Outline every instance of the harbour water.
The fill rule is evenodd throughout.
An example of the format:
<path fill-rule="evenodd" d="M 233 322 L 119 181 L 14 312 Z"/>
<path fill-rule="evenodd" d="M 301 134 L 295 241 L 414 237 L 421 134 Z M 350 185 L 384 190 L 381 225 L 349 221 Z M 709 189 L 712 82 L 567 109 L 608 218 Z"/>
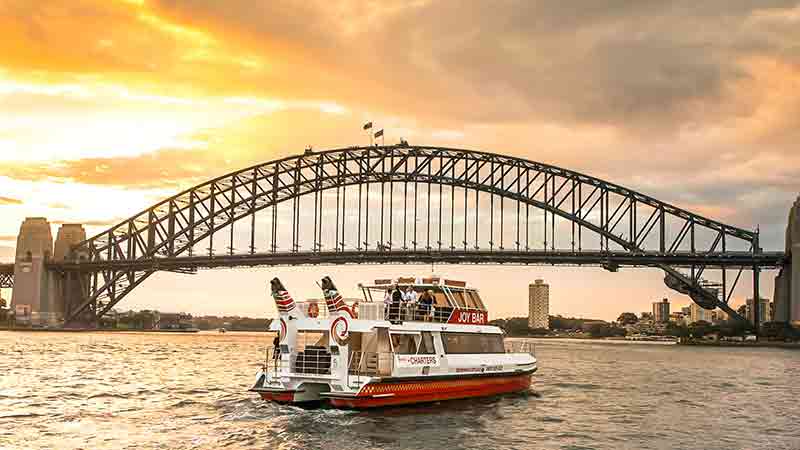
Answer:
<path fill-rule="evenodd" d="M 614 345 L 594 342 L 536 341 L 540 366 L 531 394 L 361 412 L 326 409 L 307 410 L 264 403 L 248 391 L 271 335 L 255 333 L 150 334 L 146 333 L 36 333 L 0 332 L 0 449 L 393 449 L 796 449 L 800 448 L 800 352 L 781 349 L 716 348 L 642 344 Z"/>

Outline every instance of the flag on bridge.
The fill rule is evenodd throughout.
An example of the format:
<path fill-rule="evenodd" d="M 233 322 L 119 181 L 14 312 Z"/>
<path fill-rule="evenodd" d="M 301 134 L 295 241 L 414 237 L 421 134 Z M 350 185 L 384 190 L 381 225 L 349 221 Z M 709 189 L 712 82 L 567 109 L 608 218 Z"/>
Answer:
<path fill-rule="evenodd" d="M 384 134 L 384 130 L 382 129 L 376 132 L 375 132 L 374 136 L 375 138 L 382 137 Z"/>
<path fill-rule="evenodd" d="M 371 129 L 373 127 L 373 123 L 371 122 L 367 122 L 367 123 L 363 125 L 363 129 L 366 130 Z"/>

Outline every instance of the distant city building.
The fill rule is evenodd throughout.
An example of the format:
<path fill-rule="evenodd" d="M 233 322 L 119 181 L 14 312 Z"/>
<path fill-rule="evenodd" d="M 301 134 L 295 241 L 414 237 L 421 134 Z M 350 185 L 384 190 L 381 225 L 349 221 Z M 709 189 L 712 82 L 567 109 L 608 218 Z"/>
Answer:
<path fill-rule="evenodd" d="M 642 321 L 648 320 L 652 320 L 653 318 L 653 316 L 651 312 L 642 312 L 640 315 L 640 320 L 644 320 Z"/>
<path fill-rule="evenodd" d="M 652 307 L 652 316 L 654 321 L 660 323 L 665 323 L 669 321 L 670 315 L 670 303 L 665 297 L 662 301 L 658 302 L 653 302 Z"/>
<path fill-rule="evenodd" d="M 710 323 L 713 323 L 712 311 L 705 309 L 693 302 L 690 306 L 689 322 L 692 323 L 703 321 Z"/>
<path fill-rule="evenodd" d="M 542 279 L 537 279 L 534 283 L 529 285 L 529 313 L 528 322 L 529 328 L 534 328 L 549 329 L 549 285 L 545 283 Z"/>
<path fill-rule="evenodd" d="M 772 316 L 773 308 L 769 299 L 765 298 L 760 298 L 759 305 L 759 324 L 772 321 Z M 753 322 L 753 312 L 754 302 L 752 298 L 748 298 L 746 301 L 746 317 L 748 321 Z"/>
<path fill-rule="evenodd" d="M 670 315 L 669 321 L 671 322 L 678 323 L 678 324 L 683 323 L 684 319 L 684 316 L 682 312 L 671 312 Z"/>

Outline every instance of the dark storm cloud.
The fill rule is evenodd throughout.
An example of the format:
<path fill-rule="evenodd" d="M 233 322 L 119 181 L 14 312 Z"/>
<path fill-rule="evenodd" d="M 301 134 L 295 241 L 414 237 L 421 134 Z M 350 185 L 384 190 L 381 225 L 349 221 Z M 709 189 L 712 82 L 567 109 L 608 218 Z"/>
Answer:
<path fill-rule="evenodd" d="M 517 1 L 493 2 L 434 2 L 371 4 L 344 2 L 272 2 L 256 5 L 243 0 L 221 3 L 208 0 L 164 0 L 159 3 L 167 13 L 211 27 L 254 36 L 274 45 L 289 43 L 335 70 L 354 70 L 356 80 L 369 79 L 378 89 L 371 94 L 397 110 L 407 106 L 418 114 L 481 122 L 538 119 L 567 122 L 620 124 L 624 120 L 629 127 L 670 128 L 709 114 L 748 113 L 744 111 L 722 111 L 727 83 L 748 77 L 740 59 L 754 54 L 786 57 L 797 53 L 800 27 L 780 17 L 781 10 L 798 6 L 798 1 L 751 1 L 665 2 L 647 1 L 549 2 Z M 345 87 L 326 85 L 333 93 Z M 771 32 L 779 26 L 783 33 Z"/>

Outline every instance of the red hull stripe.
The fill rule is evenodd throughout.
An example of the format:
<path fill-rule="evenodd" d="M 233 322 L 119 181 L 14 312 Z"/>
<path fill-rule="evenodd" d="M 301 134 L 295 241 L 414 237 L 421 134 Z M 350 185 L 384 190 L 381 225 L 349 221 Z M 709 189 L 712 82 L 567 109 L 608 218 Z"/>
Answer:
<path fill-rule="evenodd" d="M 407 382 L 397 383 L 371 383 L 365 386 L 355 398 L 330 398 L 331 404 L 338 407 L 357 408 L 368 408 L 395 405 L 431 402 L 465 398 L 489 396 L 528 390 L 530 386 L 532 373 L 488 378 L 469 378 L 452 380 Z"/>
<path fill-rule="evenodd" d="M 289 403 L 293 402 L 294 398 L 294 394 L 292 393 L 263 392 L 259 393 L 263 400 L 271 401 L 279 403 Z"/>

